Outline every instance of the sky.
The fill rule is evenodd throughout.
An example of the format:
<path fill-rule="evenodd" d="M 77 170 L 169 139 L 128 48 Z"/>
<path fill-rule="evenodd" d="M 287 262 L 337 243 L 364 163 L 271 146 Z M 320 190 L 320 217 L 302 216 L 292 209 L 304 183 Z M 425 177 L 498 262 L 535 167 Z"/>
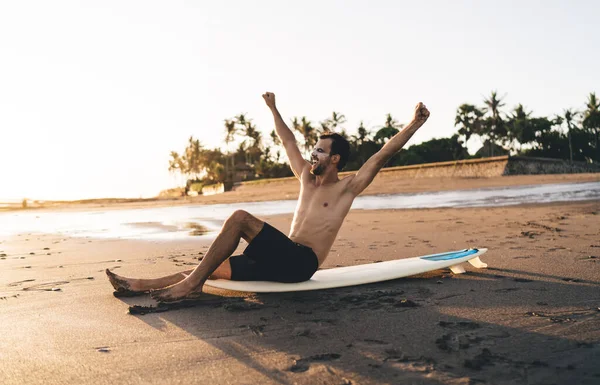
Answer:
<path fill-rule="evenodd" d="M 387 113 L 407 124 L 418 101 L 424 102 L 432 113 L 429 120 L 407 145 L 453 135 L 455 111 L 461 103 L 480 104 L 494 89 L 505 98 L 507 112 L 521 102 L 536 115 L 555 115 L 567 108 L 582 109 L 589 92 L 600 93 L 600 36 L 595 23 L 600 12 L 600 1 L 376 1 L 309 1 L 129 1 L 125 0 L 57 1 L 0 1 L 0 201 L 26 198 L 44 200 L 114 197 L 153 197 L 164 189 L 175 187 L 179 180 L 167 171 L 171 151 L 182 152 L 190 135 L 200 140 L 206 148 L 224 147 L 224 120 L 244 112 L 267 137 L 274 127 L 272 116 L 260 95 L 266 91 L 275 92 L 279 110 L 288 123 L 293 116 L 306 116 L 316 124 L 336 111 L 345 115 L 347 133 L 354 134 L 361 120 L 372 131 L 383 125 Z"/>

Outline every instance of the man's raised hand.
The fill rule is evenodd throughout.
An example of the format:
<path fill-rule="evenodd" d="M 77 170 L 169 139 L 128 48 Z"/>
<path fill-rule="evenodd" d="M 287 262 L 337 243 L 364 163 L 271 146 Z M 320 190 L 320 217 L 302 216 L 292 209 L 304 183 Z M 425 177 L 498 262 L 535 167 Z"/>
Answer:
<path fill-rule="evenodd" d="M 423 125 L 427 120 L 429 118 L 430 112 L 422 102 L 419 102 L 415 108 L 414 116 L 413 121 L 420 125 Z"/>
<path fill-rule="evenodd" d="M 269 92 L 265 92 L 262 96 L 266 103 L 268 107 L 272 109 L 275 108 L 275 97 L 274 93 Z"/>

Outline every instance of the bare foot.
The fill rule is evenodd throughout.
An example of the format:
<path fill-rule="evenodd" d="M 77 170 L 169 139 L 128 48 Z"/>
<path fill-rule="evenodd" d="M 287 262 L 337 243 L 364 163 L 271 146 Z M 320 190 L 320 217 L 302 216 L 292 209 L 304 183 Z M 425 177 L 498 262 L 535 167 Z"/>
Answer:
<path fill-rule="evenodd" d="M 106 269 L 106 273 L 108 277 L 111 284 L 115 290 L 114 296 L 129 296 L 138 295 L 146 292 L 143 290 L 137 290 L 134 280 L 119 276 L 112 272 L 108 269 Z"/>
<path fill-rule="evenodd" d="M 189 298 L 191 296 L 197 296 L 201 291 L 202 287 L 190 287 L 187 282 L 181 282 L 162 289 L 155 290 L 151 290 L 150 294 L 152 298 L 160 302 L 174 302 Z"/>

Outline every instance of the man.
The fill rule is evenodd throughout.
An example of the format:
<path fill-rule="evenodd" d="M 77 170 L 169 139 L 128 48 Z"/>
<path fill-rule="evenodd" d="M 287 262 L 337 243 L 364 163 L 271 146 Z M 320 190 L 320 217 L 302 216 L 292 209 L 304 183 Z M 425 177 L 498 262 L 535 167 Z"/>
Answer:
<path fill-rule="evenodd" d="M 340 180 L 338 174 L 347 162 L 349 154 L 349 143 L 339 134 L 327 134 L 320 137 L 312 152 L 310 162 L 303 158 L 292 133 L 277 110 L 274 93 L 267 92 L 262 96 L 273 114 L 277 133 L 286 151 L 293 173 L 300 182 L 300 195 L 293 219 L 289 236 L 285 235 L 259 219 L 242 210 L 235 211 L 225 222 L 221 231 L 198 266 L 194 269 L 156 279 L 134 279 L 121 277 L 106 269 L 106 273 L 117 292 L 127 293 L 150 292 L 154 299 L 164 302 L 181 300 L 192 294 L 201 292 L 206 279 L 263 280 L 286 282 L 297 282 L 308 280 L 325 260 L 354 199 L 370 184 L 378 172 L 393 155 L 398 152 L 419 128 L 425 123 L 429 116 L 427 108 L 421 103 L 416 106 L 413 120 L 401 131 L 394 136 L 355 173 Z M 249 244 L 242 255 L 231 257 L 243 237 Z"/>

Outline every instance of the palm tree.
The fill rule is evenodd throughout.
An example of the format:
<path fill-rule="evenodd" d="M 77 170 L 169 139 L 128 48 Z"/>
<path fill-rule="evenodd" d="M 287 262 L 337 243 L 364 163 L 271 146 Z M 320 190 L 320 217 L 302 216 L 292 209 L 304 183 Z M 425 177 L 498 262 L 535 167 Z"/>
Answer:
<path fill-rule="evenodd" d="M 357 129 L 357 134 L 351 136 L 350 141 L 351 148 L 355 158 L 358 166 L 362 165 L 371 154 L 369 152 L 367 155 L 367 147 L 369 147 L 368 140 L 370 133 L 367 128 L 364 127 L 363 121 L 360 121 L 360 125 Z M 377 146 L 374 142 L 370 142 L 371 149 L 373 146 Z"/>
<path fill-rule="evenodd" d="M 504 137 L 505 135 L 503 121 L 500 115 L 499 109 L 506 104 L 501 102 L 505 97 L 498 98 L 497 91 L 492 91 L 489 98 L 484 98 L 484 103 L 487 107 L 488 111 L 491 113 L 491 117 L 487 121 L 487 125 L 486 130 L 491 142 L 495 142 L 498 137 Z M 491 156 L 493 156 L 494 145 L 490 145 L 491 152 Z"/>
<path fill-rule="evenodd" d="M 253 125 L 249 119 L 245 123 L 245 135 L 251 139 L 252 139 L 252 144 L 249 145 L 247 155 L 247 163 L 252 164 L 254 163 L 253 152 L 260 156 L 261 148 L 262 136 L 261 132 L 257 130 L 255 125 Z"/>
<path fill-rule="evenodd" d="M 238 125 L 245 126 L 247 121 L 250 121 L 246 119 L 246 114 L 242 113 L 241 112 L 238 116 L 234 117 L 234 119 Z"/>
<path fill-rule="evenodd" d="M 335 111 L 333 111 L 331 117 L 324 120 L 321 124 L 321 133 L 328 132 L 332 132 L 336 131 L 337 127 L 346 122 L 347 121 L 345 115 L 342 114 Z M 343 132 L 343 127 L 342 130 Z"/>
<path fill-rule="evenodd" d="M 273 142 L 273 143 L 275 146 L 279 146 L 281 143 L 281 141 L 275 130 L 272 130 L 270 134 L 270 137 Z"/>
<path fill-rule="evenodd" d="M 195 140 L 192 135 L 188 141 L 188 145 L 185 150 L 184 158 L 187 163 L 187 174 L 193 174 L 194 178 L 198 178 L 201 170 L 202 162 L 202 157 L 203 147 L 199 140 Z"/>
<path fill-rule="evenodd" d="M 183 159 L 177 152 L 173 151 L 171 151 L 170 155 L 169 166 L 168 171 L 175 176 L 177 173 L 182 178 L 185 173 L 186 167 L 185 163 Z"/>
<path fill-rule="evenodd" d="M 317 133 L 311 122 L 307 120 L 307 119 L 304 115 L 299 122 L 297 117 L 292 118 L 292 125 L 293 129 L 300 133 L 304 139 L 304 143 L 303 147 L 306 155 L 309 157 L 310 152 L 316 143 L 318 138 Z"/>
<path fill-rule="evenodd" d="M 482 111 L 473 105 L 467 104 L 463 104 L 456 110 L 455 122 L 455 126 L 460 126 L 458 133 L 465 137 L 464 144 L 466 145 L 471 136 L 476 135 L 481 135 L 482 119 L 484 115 L 484 111 Z"/>
<path fill-rule="evenodd" d="M 563 117 L 567 125 L 568 135 L 569 150 L 570 156 L 570 161 L 573 162 L 572 136 L 573 124 L 573 120 L 579 113 L 576 111 L 571 110 L 573 109 L 565 109 L 561 118 L 561 121 Z"/>
<path fill-rule="evenodd" d="M 517 143 L 522 147 L 522 144 L 532 142 L 535 138 L 534 125 L 531 124 L 531 119 L 530 119 L 532 112 L 528 112 L 522 104 L 518 104 L 515 108 L 513 112 L 509 117 L 507 122 L 505 123 L 506 135 L 504 142 L 514 151 Z"/>
<path fill-rule="evenodd" d="M 234 165 L 233 158 L 230 153 L 229 144 L 233 141 L 238 130 L 236 126 L 236 120 L 231 120 L 225 119 L 225 130 L 226 134 L 225 136 L 225 140 L 227 155 L 225 163 L 225 174 L 227 179 L 233 180 L 233 175 Z M 228 165 L 227 159 L 231 159 L 231 165 Z"/>
<path fill-rule="evenodd" d="M 374 141 L 380 144 L 384 143 L 399 132 L 404 126 L 404 125 L 397 122 L 392 116 L 389 112 L 386 116 L 386 120 L 385 124 L 382 128 L 377 131 L 374 137 Z"/>
<path fill-rule="evenodd" d="M 168 169 L 169 173 L 175 174 L 175 173 L 179 172 L 180 168 L 180 157 L 178 153 L 172 150 L 170 154 L 171 158 L 169 161 L 169 167 Z"/>
<path fill-rule="evenodd" d="M 319 123 L 320 127 L 318 129 L 318 135 L 322 135 L 326 133 L 328 133 L 332 131 L 327 121 L 323 121 Z"/>
<path fill-rule="evenodd" d="M 367 138 L 369 134 L 369 132 L 364 126 L 364 125 L 363 121 L 360 121 L 360 125 L 357 129 L 357 135 L 352 135 L 352 139 L 356 144 L 357 147 L 361 145 Z"/>
<path fill-rule="evenodd" d="M 596 161 L 600 161 L 599 133 L 600 129 L 600 103 L 597 98 L 595 93 L 590 93 L 588 96 L 588 100 L 586 104 L 586 109 L 583 114 L 583 126 L 593 134 L 595 139 Z"/>
<path fill-rule="evenodd" d="M 281 151 L 280 153 L 279 146 L 281 145 L 281 141 L 275 130 L 272 130 L 270 134 L 270 137 L 272 141 L 275 148 L 277 148 L 276 155 L 276 162 L 279 163 L 280 157 Z"/>
<path fill-rule="evenodd" d="M 338 126 L 346 122 L 347 121 L 345 115 L 333 111 L 332 114 L 332 118 L 330 119 L 332 128 L 335 130 Z"/>
<path fill-rule="evenodd" d="M 254 128 L 251 124 L 251 120 L 246 118 L 246 114 L 241 113 L 234 118 L 238 127 L 238 132 L 243 134 L 244 136 L 248 137 L 248 125 L 250 125 L 250 133 L 253 133 L 253 128 Z M 249 155 L 247 151 L 251 146 L 245 146 L 246 151 L 244 154 L 244 161 L 246 164 L 250 163 Z M 244 138 L 244 144 L 246 141 Z"/>

